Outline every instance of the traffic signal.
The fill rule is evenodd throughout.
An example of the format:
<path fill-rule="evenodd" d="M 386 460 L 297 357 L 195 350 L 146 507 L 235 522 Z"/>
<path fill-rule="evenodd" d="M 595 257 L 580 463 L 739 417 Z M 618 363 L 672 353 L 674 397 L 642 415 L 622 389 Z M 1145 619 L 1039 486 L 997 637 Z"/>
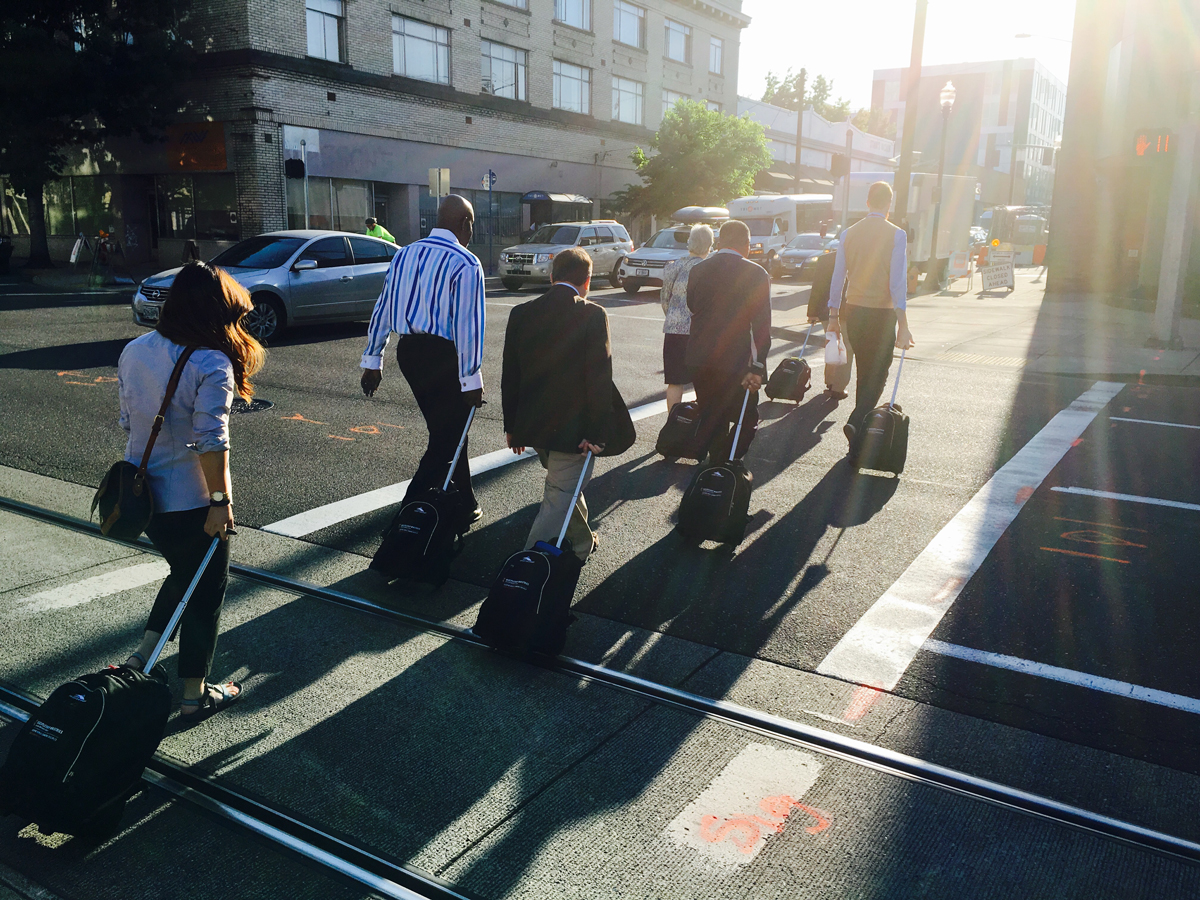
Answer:
<path fill-rule="evenodd" d="M 1135 157 L 1139 159 L 1147 159 L 1164 157 L 1172 153 L 1173 136 L 1170 131 L 1162 129 L 1143 129 L 1136 133 L 1134 140 L 1134 148 Z"/>

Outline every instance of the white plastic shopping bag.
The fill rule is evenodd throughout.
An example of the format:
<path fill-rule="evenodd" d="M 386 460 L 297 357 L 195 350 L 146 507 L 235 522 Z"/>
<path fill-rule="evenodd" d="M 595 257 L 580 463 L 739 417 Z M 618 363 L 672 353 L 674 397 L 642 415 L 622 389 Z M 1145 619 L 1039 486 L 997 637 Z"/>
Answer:
<path fill-rule="evenodd" d="M 827 342 L 825 350 L 825 361 L 827 365 L 843 365 L 847 364 L 848 358 L 845 344 L 840 334 L 831 334 L 827 334 Z"/>

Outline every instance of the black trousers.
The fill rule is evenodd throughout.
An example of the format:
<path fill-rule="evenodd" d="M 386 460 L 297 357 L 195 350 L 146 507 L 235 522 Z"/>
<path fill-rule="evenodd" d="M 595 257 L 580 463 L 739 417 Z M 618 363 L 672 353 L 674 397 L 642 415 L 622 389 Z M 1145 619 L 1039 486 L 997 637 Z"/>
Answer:
<path fill-rule="evenodd" d="M 897 334 L 897 317 L 894 308 L 874 308 L 846 304 L 844 327 L 847 340 L 853 348 L 857 367 L 856 404 L 847 422 L 856 429 L 860 429 L 867 414 L 877 406 L 886 385 Z"/>
<path fill-rule="evenodd" d="M 426 422 L 429 438 L 427 448 L 411 481 L 406 497 L 415 497 L 433 487 L 442 487 L 469 414 L 469 407 L 463 402 L 458 373 L 458 354 L 452 341 L 432 335 L 402 335 L 398 340 L 397 357 L 401 371 L 408 382 Z M 471 483 L 468 448 L 465 443 L 452 477 L 452 488 L 457 489 L 465 509 L 472 510 L 477 506 Z"/>
<path fill-rule="evenodd" d="M 148 631 L 163 632 L 213 540 L 203 531 L 209 510 L 208 506 L 191 510 L 155 513 L 146 529 L 147 536 L 170 565 L 170 573 L 159 590 L 146 627 Z M 191 598 L 180 622 L 178 666 L 178 675 L 182 678 L 208 678 L 217 640 L 221 610 L 227 585 L 230 559 L 230 539 L 221 542 Z"/>
<path fill-rule="evenodd" d="M 700 409 L 700 420 L 697 437 L 701 448 L 715 456 L 727 457 L 731 440 L 730 427 L 737 422 L 746 393 L 742 385 L 745 371 L 732 372 L 703 366 L 693 372 L 693 381 Z M 752 392 L 747 405 L 735 458 L 740 458 L 747 451 L 756 431 L 758 419 L 758 392 Z"/>

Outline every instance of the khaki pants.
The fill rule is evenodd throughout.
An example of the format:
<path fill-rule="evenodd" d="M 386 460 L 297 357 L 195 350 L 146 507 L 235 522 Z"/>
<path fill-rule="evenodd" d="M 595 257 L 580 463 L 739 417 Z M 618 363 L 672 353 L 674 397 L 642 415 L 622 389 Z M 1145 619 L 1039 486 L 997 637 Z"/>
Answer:
<path fill-rule="evenodd" d="M 536 448 L 540 462 L 546 470 L 543 500 L 528 537 L 525 549 L 531 549 L 536 542 L 541 541 L 551 544 L 556 542 L 585 462 L 586 454 L 542 450 Z M 592 550 L 593 536 L 589 526 L 587 506 L 581 489 L 565 535 L 576 554 L 582 561 L 586 561 Z M 583 484 L 585 490 L 594 472 L 594 458 L 589 465 Z"/>
<path fill-rule="evenodd" d="M 825 365 L 825 385 L 831 390 L 842 393 L 846 392 L 850 381 L 854 359 L 853 349 L 843 329 L 841 337 L 846 350 L 847 360 L 846 365 Z"/>

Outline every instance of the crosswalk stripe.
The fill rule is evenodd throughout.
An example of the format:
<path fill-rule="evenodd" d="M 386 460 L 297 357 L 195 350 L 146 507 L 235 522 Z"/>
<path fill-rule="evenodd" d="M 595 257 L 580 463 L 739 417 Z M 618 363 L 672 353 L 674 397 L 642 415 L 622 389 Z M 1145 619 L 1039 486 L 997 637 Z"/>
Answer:
<path fill-rule="evenodd" d="M 157 560 L 112 571 L 34 594 L 16 601 L 17 610 L 24 614 L 33 614 L 74 607 L 162 580 L 169 574 L 170 568 L 165 561 Z"/>

